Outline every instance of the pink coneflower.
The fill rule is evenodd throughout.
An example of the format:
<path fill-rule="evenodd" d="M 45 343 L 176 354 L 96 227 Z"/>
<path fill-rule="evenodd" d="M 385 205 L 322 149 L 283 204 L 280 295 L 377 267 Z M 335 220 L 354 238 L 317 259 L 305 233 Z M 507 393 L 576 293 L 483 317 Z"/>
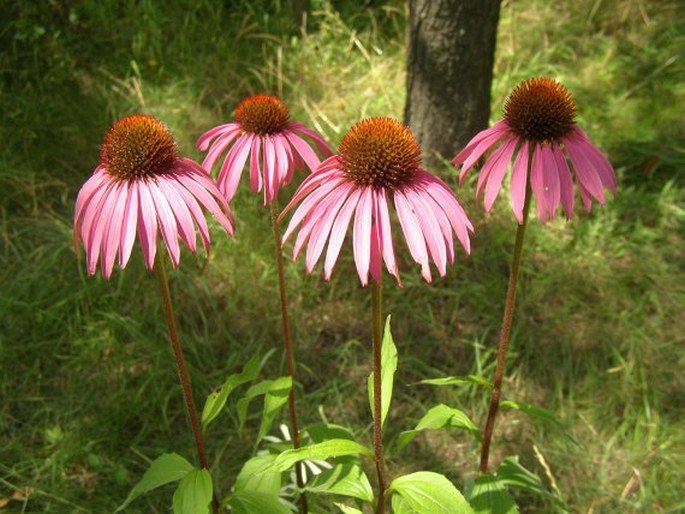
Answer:
<path fill-rule="evenodd" d="M 227 150 L 217 178 L 217 182 L 221 191 L 229 201 L 234 197 L 242 173 L 249 155 L 250 161 L 250 185 L 254 193 L 264 190 L 264 205 L 272 203 L 278 196 L 279 190 L 291 182 L 294 170 L 305 165 L 312 171 L 321 163 L 319 157 L 303 136 L 310 138 L 323 156 L 332 155 L 330 147 L 321 135 L 298 122 L 290 121 L 290 114 L 286 105 L 277 97 L 264 94 L 257 94 L 244 99 L 237 105 L 235 113 L 235 121 L 215 127 L 204 133 L 197 141 L 197 148 L 202 151 L 210 150 L 203 162 L 203 167 L 211 171 L 223 152 Z"/>
<path fill-rule="evenodd" d="M 504 176 L 513 157 L 514 161 L 511 177 L 511 204 L 517 220 L 522 223 L 527 186 L 531 188 L 536 200 L 538 214 L 542 221 L 553 218 L 560 202 L 567 218 L 572 216 L 574 204 L 573 180 L 567 159 L 571 162 L 584 207 L 589 212 L 594 197 L 601 205 L 605 203 L 604 187 L 615 193 L 616 187 L 615 172 L 607 159 L 590 141 L 587 135 L 574 121 L 575 103 L 571 95 L 563 85 L 550 78 L 534 78 L 525 81 L 515 88 L 505 103 L 504 118 L 490 128 L 478 133 L 451 162 L 461 166 L 460 183 L 464 180 L 468 172 L 483 154 L 499 142 L 499 146 L 487 159 L 478 177 L 477 196 L 485 189 L 484 204 L 486 211 L 490 210 L 501 187 Z M 531 157 L 530 176 L 528 171 Z"/>
<path fill-rule="evenodd" d="M 453 234 L 457 236 L 466 251 L 470 251 L 469 233 L 473 228 L 465 212 L 447 185 L 421 167 L 419 145 L 411 132 L 398 121 L 388 118 L 369 118 L 354 125 L 342 139 L 338 153 L 324 161 L 301 185 L 281 216 L 301 202 L 294 214 L 284 235 L 284 241 L 301 225 L 294 247 L 294 259 L 307 245 L 306 270 L 311 272 L 328 242 L 323 275 L 329 280 L 348 227 L 353 222 L 353 245 L 355 265 L 362 285 L 367 286 L 369 272 L 376 283 L 381 283 L 381 259 L 389 272 L 400 282 L 392 238 L 390 204 L 394 204 L 402 231 L 413 259 L 421 265 L 422 274 L 426 281 L 432 281 L 429 261 L 433 261 L 442 277 L 446 272 L 446 265 L 454 261 Z"/>
<path fill-rule="evenodd" d="M 129 259 L 137 232 L 148 270 L 153 268 L 157 246 L 158 225 L 173 264 L 178 265 L 180 256 L 179 237 L 191 251 L 196 252 L 196 226 L 199 231 L 205 251 L 209 251 L 210 235 L 202 207 L 210 211 L 229 234 L 233 233 L 232 215 L 226 201 L 208 175 L 196 162 L 184 157 L 180 157 L 173 137 L 163 123 L 149 115 L 131 115 L 118 120 L 108 132 L 100 149 L 100 163 L 81 189 L 77 197 L 74 222 L 74 245 L 82 241 L 85 248 L 88 274 L 94 274 L 99 260 L 103 277 L 110 278 L 117 253 L 120 268 L 125 267 Z"/>

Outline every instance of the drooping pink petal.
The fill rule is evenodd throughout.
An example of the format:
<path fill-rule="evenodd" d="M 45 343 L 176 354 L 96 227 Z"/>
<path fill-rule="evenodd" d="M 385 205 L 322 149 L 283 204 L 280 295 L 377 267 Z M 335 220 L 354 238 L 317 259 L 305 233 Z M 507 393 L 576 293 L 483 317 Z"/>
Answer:
<path fill-rule="evenodd" d="M 234 227 L 234 222 L 233 215 L 225 199 L 211 179 L 205 174 L 193 172 L 192 161 L 186 163 L 181 158 L 181 163 L 187 166 L 188 173 L 177 173 L 176 178 L 217 220 L 222 226 L 228 234 L 233 235 Z"/>
<path fill-rule="evenodd" d="M 332 228 L 325 260 L 324 265 L 324 279 L 329 280 L 338 256 L 353 214 L 357 208 L 362 191 L 355 188 L 345 202 L 334 222 Z"/>
<path fill-rule="evenodd" d="M 250 182 L 252 193 L 258 193 L 262 188 L 263 184 L 262 179 L 261 162 L 262 158 L 261 145 L 262 138 L 256 137 L 251 147 L 250 170 Z"/>
<path fill-rule="evenodd" d="M 481 182 L 481 177 L 486 177 L 487 183 L 485 190 L 484 206 L 487 213 L 490 210 L 501 188 L 503 178 L 508 168 L 515 149 L 518 143 L 517 139 L 512 137 L 505 140 L 499 148 L 491 155 L 483 168 L 479 177 L 477 192 L 478 197 L 482 189 L 483 182 Z"/>
<path fill-rule="evenodd" d="M 139 201 L 138 232 L 145 263 L 148 270 L 153 268 L 156 253 L 157 237 L 157 217 L 155 207 L 148 186 L 150 180 L 143 180 L 138 183 Z"/>
<path fill-rule="evenodd" d="M 333 156 L 322 163 L 316 171 L 305 178 L 296 191 L 291 200 L 286 206 L 279 216 L 278 221 L 280 222 L 284 217 L 295 205 L 301 201 L 312 191 L 324 183 L 330 180 L 334 177 L 344 181 L 342 170 L 337 156 Z"/>
<path fill-rule="evenodd" d="M 560 179 L 557 167 L 556 159 L 550 147 L 546 144 L 541 144 L 541 159 L 543 171 L 543 194 L 545 197 L 545 201 L 547 208 L 548 217 L 543 219 L 549 219 L 554 217 L 560 202 Z"/>
<path fill-rule="evenodd" d="M 581 199 L 585 209 L 588 212 L 590 212 L 592 208 L 592 202 L 591 195 L 586 189 L 581 182 L 577 182 Z"/>
<path fill-rule="evenodd" d="M 558 173 L 559 173 L 560 195 L 562 205 L 566 218 L 570 219 L 572 216 L 574 205 L 574 193 L 573 182 L 567 162 L 563 152 L 559 146 L 554 145 L 552 149 L 554 156 Z"/>
<path fill-rule="evenodd" d="M 173 213 L 165 196 L 160 189 L 156 181 L 150 180 L 147 185 L 154 203 L 162 236 L 174 267 L 177 267 L 180 259 L 180 248 L 178 240 L 178 227 Z"/>
<path fill-rule="evenodd" d="M 306 164 L 309 169 L 313 171 L 316 170 L 320 163 L 320 160 L 312 148 L 301 138 L 294 132 L 286 132 L 285 134 L 289 141 Z"/>
<path fill-rule="evenodd" d="M 127 201 L 124 212 L 124 216 L 122 222 L 121 236 L 119 248 L 119 267 L 123 269 L 128 262 L 135 240 L 138 215 L 138 201 L 139 197 L 138 186 L 138 181 L 136 180 L 130 183 Z"/>
<path fill-rule="evenodd" d="M 334 153 L 327 141 L 317 132 L 298 122 L 291 122 L 289 126 L 291 130 L 294 130 L 312 139 L 323 157 L 327 158 Z M 312 171 L 317 168 L 310 168 Z"/>
<path fill-rule="evenodd" d="M 195 228 L 191 214 L 183 199 L 180 195 L 177 190 L 182 188 L 174 179 L 170 180 L 165 177 L 159 177 L 157 182 L 159 187 L 169 204 L 176 220 L 177 228 L 182 240 L 189 249 L 194 253 L 197 249 Z"/>
<path fill-rule="evenodd" d="M 462 167 L 459 178 L 459 183 L 462 184 L 466 177 L 467 173 L 476 162 L 489 148 L 497 143 L 500 139 L 510 137 L 508 131 L 508 126 L 503 122 L 499 122 L 492 127 L 486 130 L 487 134 L 476 144 L 469 146 L 453 159 L 452 163 L 461 163 Z"/>
<path fill-rule="evenodd" d="M 267 134 L 263 137 L 264 155 L 264 199 L 265 205 L 272 202 L 275 195 L 274 192 L 277 187 L 275 175 L 276 173 L 276 152 L 273 140 L 271 136 Z"/>
<path fill-rule="evenodd" d="M 251 145 L 255 134 L 247 133 L 239 137 L 237 141 L 228 153 L 221 168 L 217 178 L 217 182 L 222 193 L 229 202 L 232 199 L 238 187 L 240 178 L 246 161 L 249 154 Z"/>
<path fill-rule="evenodd" d="M 431 282 L 432 278 L 428 261 L 428 253 L 426 247 L 424 238 L 422 234 L 421 227 L 410 204 L 404 195 L 400 190 L 395 190 L 394 195 L 394 201 L 400 223 L 407 245 L 414 260 L 421 265 L 422 275 L 427 282 Z"/>
<path fill-rule="evenodd" d="M 389 208 L 385 189 L 381 190 L 374 190 L 375 199 L 374 204 L 376 208 L 375 218 L 378 225 L 379 234 L 381 243 L 381 250 L 384 261 L 389 273 L 396 277 L 397 280 L 401 287 L 401 282 L 399 272 L 397 266 L 394 250 L 389 212 Z"/>
<path fill-rule="evenodd" d="M 311 196 L 317 195 L 315 201 L 304 217 L 293 248 L 293 256 L 296 261 L 301 251 L 317 228 L 321 231 L 322 220 L 326 218 L 329 211 L 334 205 L 336 201 L 337 188 L 329 188 L 325 190 L 322 187 Z M 347 186 L 344 182 L 341 186 Z"/>
<path fill-rule="evenodd" d="M 204 249 L 206 254 L 209 254 L 210 244 L 210 237 L 208 225 L 204 214 L 196 198 L 186 187 L 181 184 L 178 185 L 177 192 L 182 198 L 191 215 L 194 222 L 198 229 Z"/>
<path fill-rule="evenodd" d="M 277 198 L 281 187 L 283 187 L 286 183 L 288 172 L 288 168 L 289 164 L 288 157 L 285 147 L 288 144 L 281 135 L 276 134 L 273 136 L 274 146 L 276 153 L 276 161 L 275 178 L 272 201 Z"/>
<path fill-rule="evenodd" d="M 108 189 L 106 194 L 98 207 L 97 216 L 94 220 L 88 235 L 88 242 L 87 247 L 91 251 L 86 254 L 87 270 L 90 275 L 95 274 L 98 259 L 103 245 L 103 239 L 108 222 L 111 218 L 114 207 L 118 198 L 117 192 L 120 184 L 115 183 Z"/>
<path fill-rule="evenodd" d="M 371 188 L 365 188 L 362 193 L 355 215 L 355 221 L 353 233 L 353 246 L 354 260 L 361 283 L 365 287 L 368 283 L 368 278 L 370 261 L 371 241 L 372 207 Z"/>
<path fill-rule="evenodd" d="M 602 204 L 606 203 L 601 180 L 598 173 L 594 168 L 589 160 L 585 155 L 582 148 L 578 146 L 577 141 L 567 137 L 564 141 L 566 150 L 573 164 L 576 176 L 578 181 L 590 195 L 597 199 Z"/>
<path fill-rule="evenodd" d="M 240 134 L 240 130 L 234 130 L 224 134 L 223 134 L 213 143 L 203 161 L 202 168 L 207 172 L 211 172 L 220 156 Z"/>
<path fill-rule="evenodd" d="M 90 206 L 95 202 L 97 203 L 107 189 L 110 179 L 108 174 L 99 166 L 82 187 L 78 194 L 75 207 L 73 239 L 74 248 L 78 250 L 79 244 L 79 239 L 83 240 L 85 246 L 86 241 L 81 231 L 84 223 L 86 208 Z"/>
<path fill-rule="evenodd" d="M 312 231 L 307 249 L 306 258 L 306 268 L 308 272 L 311 272 L 319 259 L 330 234 L 333 223 L 349 194 L 354 188 L 353 183 L 345 183 L 331 193 L 331 199 L 326 208 L 325 212 Z"/>
<path fill-rule="evenodd" d="M 423 201 L 422 197 L 415 192 L 413 188 L 407 187 L 404 192 L 406 198 L 409 202 L 416 217 L 419 223 L 421 233 L 424 237 L 429 254 L 438 269 L 440 276 L 444 276 L 446 272 L 446 266 L 447 260 L 444 242 L 439 227 L 439 223 L 435 218 L 432 209 Z"/>
<path fill-rule="evenodd" d="M 240 131 L 240 127 L 239 124 L 233 122 L 231 123 L 223 124 L 215 127 L 207 131 L 200 136 L 197 141 L 196 144 L 197 149 L 201 151 L 206 151 L 212 139 L 216 137 L 220 134 L 229 134 Z"/>
<path fill-rule="evenodd" d="M 447 185 L 440 179 L 422 170 L 421 169 L 420 181 L 427 192 L 436 200 L 437 204 L 441 206 L 466 253 L 470 253 L 470 244 L 469 231 L 473 232 L 473 227 L 465 211 Z"/>
<path fill-rule="evenodd" d="M 526 194 L 528 177 L 529 147 L 528 141 L 524 141 L 519 150 L 514 163 L 511 176 L 511 197 L 512 207 L 516 218 L 519 224 L 523 223 L 523 210 Z"/>
<path fill-rule="evenodd" d="M 541 151 L 540 145 L 534 145 L 531 169 L 531 176 L 530 178 L 532 191 L 536 199 L 538 214 L 543 223 L 546 219 L 546 215 L 548 208 L 544 191 L 543 173 L 544 173 Z"/>
<path fill-rule="evenodd" d="M 370 261 L 369 270 L 371 277 L 377 284 L 381 284 L 382 277 L 381 275 L 382 271 L 381 242 L 381 236 L 377 218 L 375 217 L 376 207 L 372 197 L 372 211 L 374 214 L 372 218 L 372 223 L 370 237 Z M 371 191 L 371 192 L 373 196 L 373 191 Z"/>
<path fill-rule="evenodd" d="M 483 130 L 476 134 L 467 144 L 451 161 L 453 165 L 458 166 L 464 163 L 464 162 L 473 152 L 484 139 L 497 135 L 501 136 L 507 131 L 508 125 L 504 120 L 500 120 L 493 125 L 493 126 Z"/>
<path fill-rule="evenodd" d="M 129 193 L 128 182 L 121 182 L 111 193 L 115 198 L 111 212 L 103 219 L 106 229 L 103 235 L 101 263 L 101 273 L 107 280 L 111 276 L 117 252 L 118 252 L 121 238 L 122 222 Z"/>
<path fill-rule="evenodd" d="M 424 188 L 422 188 L 419 194 L 426 206 L 432 213 L 439 225 L 446 251 L 448 263 L 453 263 L 455 258 L 452 227 L 448 218 L 444 210 L 443 206 L 439 205 L 430 193 Z"/>
<path fill-rule="evenodd" d="M 579 127 L 575 125 L 573 136 L 578 139 L 579 145 L 584 153 L 588 157 L 599 174 L 602 184 L 615 194 L 616 191 L 616 175 L 614 170 L 609 161 L 603 153 L 593 145 L 583 130 Z"/>

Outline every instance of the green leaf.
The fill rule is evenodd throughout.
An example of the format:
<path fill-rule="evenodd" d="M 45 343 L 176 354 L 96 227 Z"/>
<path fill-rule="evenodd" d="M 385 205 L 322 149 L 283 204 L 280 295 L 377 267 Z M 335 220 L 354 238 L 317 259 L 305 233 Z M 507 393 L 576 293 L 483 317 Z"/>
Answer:
<path fill-rule="evenodd" d="M 334 505 L 340 509 L 343 514 L 362 514 L 364 513 L 360 510 L 354 507 L 349 506 L 342 503 L 336 502 L 334 502 Z"/>
<path fill-rule="evenodd" d="M 416 511 L 412 508 L 408 501 L 402 496 L 398 494 L 393 494 L 391 500 L 392 510 L 393 514 L 415 514 Z"/>
<path fill-rule="evenodd" d="M 287 450 L 278 455 L 273 465 L 279 471 L 286 471 L 297 462 L 307 459 L 314 460 L 323 460 L 336 457 L 348 455 L 357 455 L 361 454 L 369 456 L 373 456 L 373 452 L 364 446 L 352 441 L 344 439 L 333 439 L 324 442 L 291 450 Z"/>
<path fill-rule="evenodd" d="M 231 514 L 290 514 L 290 510 L 280 502 L 278 496 L 275 496 L 261 492 L 244 490 L 235 492 L 228 501 L 231 508 Z"/>
<path fill-rule="evenodd" d="M 367 477 L 358 465 L 346 463 L 337 465 L 332 469 L 324 471 L 311 480 L 306 486 L 306 490 L 316 493 L 333 494 L 348 496 L 360 499 L 367 502 L 372 502 L 373 498 L 373 492 L 371 486 Z"/>
<path fill-rule="evenodd" d="M 540 478 L 534 473 L 522 466 L 519 462 L 518 456 L 505 458 L 497 470 L 495 475 L 499 481 L 506 486 L 523 490 L 547 497 L 554 497 L 545 488 Z"/>
<path fill-rule="evenodd" d="M 406 502 L 418 514 L 474 514 L 473 510 L 463 496 L 445 476 L 436 473 L 422 471 L 396 478 L 390 485 L 389 490 L 401 495 Z"/>
<path fill-rule="evenodd" d="M 183 479 L 186 475 L 194 469 L 192 465 L 185 459 L 176 453 L 162 454 L 150 464 L 150 466 L 141 479 L 133 488 L 124 502 L 115 512 L 121 511 L 139 496 L 163 485 Z"/>
<path fill-rule="evenodd" d="M 187 474 L 181 481 L 173 496 L 173 508 L 174 514 L 209 514 L 212 497 L 213 487 L 211 475 L 206 469 L 194 469 Z"/>
<path fill-rule="evenodd" d="M 281 473 L 273 469 L 273 464 L 277 455 L 267 454 L 256 456 L 248 460 L 243 466 L 236 479 L 234 487 L 235 491 L 249 491 L 258 492 L 273 496 L 278 497 L 281 487 Z"/>
<path fill-rule="evenodd" d="M 327 423 L 316 423 L 305 427 L 304 427 L 302 431 L 307 433 L 314 443 L 318 443 L 333 439 L 345 439 L 354 441 L 355 437 L 351 430 L 346 427 L 339 425 Z"/>
<path fill-rule="evenodd" d="M 565 426 L 560 419 L 550 410 L 527 403 L 508 400 L 500 401 L 500 408 L 505 409 L 512 409 L 520 411 L 530 416 L 544 420 L 552 423 L 563 428 Z"/>
<path fill-rule="evenodd" d="M 428 411 L 421 419 L 413 430 L 405 431 L 399 434 L 397 442 L 398 450 L 404 448 L 407 444 L 413 440 L 420 431 L 428 429 L 455 428 L 469 430 L 479 441 L 482 437 L 479 430 L 468 417 L 464 412 L 458 409 L 449 407 L 443 404 L 439 404 Z"/>
<path fill-rule="evenodd" d="M 512 496 L 508 492 L 504 483 L 498 478 L 490 474 L 483 474 L 476 480 L 475 485 L 469 497 L 469 501 L 476 514 L 518 514 L 519 511 Z"/>
<path fill-rule="evenodd" d="M 227 400 L 232 391 L 237 387 L 243 384 L 254 380 L 269 356 L 268 353 L 265 358 L 260 360 L 258 354 L 251 358 L 240 373 L 231 375 L 226 380 L 220 389 L 209 394 L 202 411 L 201 421 L 202 431 L 205 431 L 208 425 L 218 416 L 225 406 Z"/>
<path fill-rule="evenodd" d="M 423 384 L 440 386 L 449 385 L 458 385 L 468 383 L 484 386 L 490 389 L 494 386 L 485 378 L 475 375 L 468 375 L 466 376 L 454 376 L 430 379 L 426 379 L 419 381 L 419 384 Z"/>
<path fill-rule="evenodd" d="M 261 440 L 268 432 L 281 407 L 287 402 L 289 393 L 292 383 L 291 377 L 287 376 L 271 380 L 264 380 L 250 387 L 244 397 L 239 400 L 236 406 L 238 413 L 240 428 L 242 430 L 246 419 L 249 406 L 252 400 L 257 397 L 263 395 L 265 396 L 264 405 L 257 442 Z"/>
<path fill-rule="evenodd" d="M 392 397 L 394 376 L 397 368 L 398 357 L 397 350 L 392 337 L 390 326 L 391 316 L 389 315 L 386 320 L 381 349 L 381 425 L 383 425 L 390 407 Z M 374 373 L 372 372 L 368 378 L 368 386 L 370 407 L 373 415 L 374 408 L 373 387 Z"/>

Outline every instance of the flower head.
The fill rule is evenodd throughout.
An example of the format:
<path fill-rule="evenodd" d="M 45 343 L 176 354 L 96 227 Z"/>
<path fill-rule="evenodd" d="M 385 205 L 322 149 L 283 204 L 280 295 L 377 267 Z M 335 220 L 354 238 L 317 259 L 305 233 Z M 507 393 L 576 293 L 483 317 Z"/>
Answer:
<path fill-rule="evenodd" d="M 460 184 L 479 158 L 489 149 L 500 143 L 498 148 L 488 157 L 480 172 L 477 187 L 477 196 L 485 189 L 484 204 L 486 211 L 490 210 L 502 185 L 503 178 L 513 158 L 514 161 L 511 176 L 511 204 L 519 223 L 523 220 L 523 209 L 528 185 L 535 196 L 538 214 L 542 221 L 553 218 L 560 203 L 567 218 L 572 216 L 574 204 L 573 177 L 577 184 L 584 207 L 590 211 L 593 197 L 601 204 L 605 203 L 604 189 L 616 191 L 616 175 L 609 161 L 590 141 L 587 135 L 575 122 L 575 102 L 566 88 L 557 81 L 547 78 L 534 78 L 523 82 L 514 89 L 505 103 L 504 118 L 490 128 L 478 133 L 452 161 L 456 166 L 461 165 Z M 567 157 L 574 171 L 572 176 Z"/>
<path fill-rule="evenodd" d="M 412 258 L 421 265 L 422 274 L 426 281 L 432 281 L 429 261 L 433 261 L 442 277 L 446 272 L 446 264 L 454 261 L 454 233 L 466 251 L 470 251 L 469 233 L 473 228 L 462 207 L 446 184 L 423 169 L 420 162 L 420 148 L 412 133 L 401 122 L 388 118 L 369 118 L 361 121 L 352 127 L 342 139 L 337 154 L 325 160 L 300 186 L 281 217 L 298 204 L 284 235 L 285 242 L 300 225 L 293 252 L 295 260 L 306 244 L 306 270 L 311 272 L 328 244 L 324 266 L 324 277 L 329 279 L 340 252 L 349 224 L 353 223 L 353 250 L 356 267 L 362 285 L 367 286 L 369 273 L 377 283 L 381 283 L 381 261 L 385 263 L 387 270 L 400 282 L 392 237 L 390 211 L 393 204 Z"/>
<path fill-rule="evenodd" d="M 121 118 L 108 130 L 100 150 L 100 163 L 80 190 L 76 202 L 74 222 L 74 245 L 82 241 L 85 248 L 88 274 L 94 274 L 99 260 L 102 274 L 105 278 L 110 278 L 117 253 L 121 269 L 125 267 L 129 259 L 137 232 L 148 270 L 152 269 L 156 253 L 158 226 L 172 261 L 176 267 L 180 259 L 179 237 L 191 251 L 196 252 L 196 226 L 199 231 L 205 251 L 209 251 L 210 237 L 202 207 L 210 211 L 229 234 L 233 233 L 232 215 L 226 201 L 208 175 L 195 161 L 179 156 L 175 140 L 164 124 L 151 116 L 138 114 Z"/>
<path fill-rule="evenodd" d="M 320 163 L 319 157 L 303 136 L 310 138 L 321 154 L 328 157 L 333 152 L 321 135 L 302 124 L 290 120 L 290 114 L 286 105 L 277 97 L 264 94 L 258 94 L 246 98 L 239 103 L 235 111 L 235 121 L 215 127 L 206 132 L 198 139 L 197 146 L 201 151 L 209 150 L 203 162 L 204 169 L 211 170 L 226 150 L 226 154 L 217 178 L 220 190 L 229 201 L 235 195 L 243 169 L 249 157 L 250 163 L 250 180 L 251 188 L 254 193 L 264 190 L 264 204 L 269 204 L 277 198 L 281 187 L 288 185 L 292 181 L 294 169 L 306 166 L 313 171 Z"/>

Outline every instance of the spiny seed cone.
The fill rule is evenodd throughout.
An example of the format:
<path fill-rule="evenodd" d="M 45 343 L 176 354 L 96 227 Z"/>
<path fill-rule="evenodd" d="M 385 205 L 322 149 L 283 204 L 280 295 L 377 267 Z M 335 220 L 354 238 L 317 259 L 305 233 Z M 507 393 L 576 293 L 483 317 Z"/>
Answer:
<path fill-rule="evenodd" d="M 280 132 L 285 130 L 290 120 L 290 114 L 286 105 L 278 98 L 274 96 L 263 94 L 258 94 L 246 98 L 239 103 L 235 111 L 235 118 L 245 132 L 249 132 L 264 135 Z"/>
<path fill-rule="evenodd" d="M 574 124 L 575 110 L 575 103 L 572 96 L 564 86 L 555 80 L 543 77 L 526 80 L 515 88 L 507 99 L 504 109 L 504 117 L 517 135 L 525 139 L 536 143 L 556 141 L 570 133 Z"/>
<path fill-rule="evenodd" d="M 177 147 L 174 138 L 162 122 L 151 116 L 147 115 L 135 114 L 119 119 L 108 131 L 100 149 L 100 161 L 102 166 L 112 175 L 124 181 L 139 179 L 169 172 L 178 156 Z"/>
<path fill-rule="evenodd" d="M 338 152 L 343 169 L 358 186 L 393 189 L 410 182 L 414 177 L 421 163 L 420 157 L 421 153 L 420 146 L 411 132 L 406 126 L 396 120 L 389 118 L 377 117 L 362 120 L 350 128 L 341 141 Z"/>

